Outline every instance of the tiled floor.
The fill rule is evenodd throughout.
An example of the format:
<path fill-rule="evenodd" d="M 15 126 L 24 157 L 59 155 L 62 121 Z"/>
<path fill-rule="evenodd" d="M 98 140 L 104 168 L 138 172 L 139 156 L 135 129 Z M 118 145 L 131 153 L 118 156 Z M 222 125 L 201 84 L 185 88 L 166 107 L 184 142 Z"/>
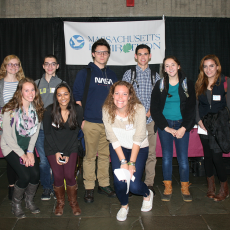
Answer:
<path fill-rule="evenodd" d="M 83 213 L 77 217 L 73 216 L 71 209 L 68 204 L 67 197 L 63 216 L 57 218 L 53 213 L 55 202 L 53 198 L 49 201 L 40 201 L 42 190 L 40 185 L 35 198 L 35 201 L 41 212 L 35 215 L 26 210 L 25 211 L 27 218 L 23 219 L 17 219 L 11 212 L 10 202 L 7 197 L 7 189 L 6 164 L 4 159 L 0 159 L 0 230 L 7 230 L 11 229 L 16 230 L 47 230 L 58 229 L 62 230 L 66 229 L 83 230 L 144 230 L 157 230 L 168 229 L 177 230 L 186 229 L 197 230 L 201 229 L 214 230 L 224 230 L 230 229 L 230 198 L 222 202 L 215 202 L 205 197 L 206 191 L 206 182 L 205 177 L 194 177 L 190 174 L 190 182 L 192 183 L 190 190 L 193 196 L 193 202 L 189 203 L 183 202 L 180 191 L 178 168 L 175 160 L 173 170 L 173 195 L 170 202 L 162 202 L 160 198 L 163 191 L 161 164 L 161 159 L 158 160 L 156 171 L 155 187 L 156 191 L 156 196 L 154 199 L 153 210 L 144 214 L 140 210 L 142 201 L 142 197 L 138 196 L 133 196 L 129 201 L 130 210 L 126 222 L 118 222 L 116 219 L 116 214 L 120 207 L 117 198 L 109 198 L 103 195 L 98 194 L 95 188 L 95 202 L 91 204 L 86 204 L 83 200 L 84 191 L 83 184 L 82 175 L 79 175 L 78 180 L 79 187 L 78 196 L 79 203 Z M 23 206 L 25 205 L 23 200 Z"/>

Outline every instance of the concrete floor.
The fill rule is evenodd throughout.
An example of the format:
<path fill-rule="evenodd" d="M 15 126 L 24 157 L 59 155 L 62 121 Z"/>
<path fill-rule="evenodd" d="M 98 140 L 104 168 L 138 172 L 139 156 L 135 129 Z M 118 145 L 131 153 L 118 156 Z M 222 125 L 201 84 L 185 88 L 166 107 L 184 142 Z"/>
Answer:
<path fill-rule="evenodd" d="M 72 211 L 67 202 L 64 209 L 64 214 L 60 217 L 56 217 L 53 212 L 55 205 L 55 201 L 53 198 L 48 201 L 41 201 L 42 187 L 40 186 L 35 197 L 35 201 L 41 212 L 35 215 L 25 209 L 27 218 L 23 219 L 17 219 L 11 212 L 10 202 L 7 197 L 7 191 L 6 164 L 4 159 L 0 159 L 0 230 L 7 230 L 11 229 L 16 230 L 46 230 L 58 229 L 62 230 L 66 229 L 83 230 L 136 230 L 168 229 L 177 230 L 185 229 L 194 230 L 204 229 L 211 230 L 224 230 L 230 229 L 230 198 L 222 202 L 215 202 L 205 197 L 207 187 L 205 177 L 194 177 L 190 174 L 190 182 L 192 183 L 190 190 L 193 197 L 193 202 L 187 203 L 183 202 L 180 191 L 179 177 L 178 168 L 175 160 L 174 162 L 173 173 L 173 195 L 170 202 L 162 202 L 160 198 L 164 188 L 162 182 L 161 159 L 159 159 L 156 168 L 156 175 L 155 184 L 156 194 L 153 205 L 153 210 L 146 213 L 141 212 L 142 197 L 138 196 L 134 196 L 129 200 L 130 210 L 126 222 L 120 222 L 116 220 L 116 214 L 120 207 L 119 202 L 117 198 L 109 198 L 103 195 L 97 193 L 95 188 L 95 201 L 91 204 L 86 204 L 83 200 L 84 192 L 82 175 L 80 174 L 78 178 L 79 189 L 78 194 L 78 200 L 83 213 L 77 217 L 73 216 Z M 25 205 L 23 200 L 23 207 Z"/>

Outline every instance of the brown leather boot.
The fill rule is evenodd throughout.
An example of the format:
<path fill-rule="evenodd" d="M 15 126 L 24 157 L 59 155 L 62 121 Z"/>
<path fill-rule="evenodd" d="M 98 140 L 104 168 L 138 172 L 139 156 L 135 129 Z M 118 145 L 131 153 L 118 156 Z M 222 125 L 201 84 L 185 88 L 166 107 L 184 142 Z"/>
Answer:
<path fill-rule="evenodd" d="M 161 199 L 163 201 L 170 201 L 172 194 L 172 181 L 163 181 L 165 187 L 164 192 Z"/>
<path fill-rule="evenodd" d="M 190 202 L 192 201 L 192 197 L 189 191 L 189 186 L 192 185 L 188 183 L 190 182 L 181 182 L 181 191 L 183 199 L 185 202 Z"/>
<path fill-rule="evenodd" d="M 81 214 L 81 210 L 77 201 L 77 191 L 78 187 L 76 183 L 74 186 L 68 186 L 67 184 L 67 190 L 68 200 L 71 207 L 74 215 L 79 215 Z"/>
<path fill-rule="evenodd" d="M 55 215 L 60 216 L 63 214 L 63 211 L 65 203 L 65 189 L 63 184 L 61 187 L 55 187 L 54 185 L 54 189 L 57 200 L 56 202 Z"/>
<path fill-rule="evenodd" d="M 220 188 L 219 193 L 214 197 L 214 201 L 224 201 L 227 197 L 228 199 L 229 195 L 228 182 L 227 181 L 225 182 L 220 182 L 221 187 Z"/>
<path fill-rule="evenodd" d="M 215 184 L 215 180 L 214 176 L 210 176 L 212 177 L 207 177 L 208 186 L 207 197 L 211 199 L 213 199 L 215 196 L 215 190 L 216 192 Z"/>

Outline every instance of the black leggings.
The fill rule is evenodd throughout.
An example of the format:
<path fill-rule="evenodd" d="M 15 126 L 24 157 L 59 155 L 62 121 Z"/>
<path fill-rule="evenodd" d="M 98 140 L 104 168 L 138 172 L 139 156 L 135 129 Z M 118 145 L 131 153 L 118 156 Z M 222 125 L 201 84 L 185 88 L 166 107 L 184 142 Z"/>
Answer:
<path fill-rule="evenodd" d="M 10 185 L 14 185 L 15 183 L 18 179 L 17 173 L 15 171 L 11 166 L 7 160 L 7 176 L 9 184 Z"/>
<path fill-rule="evenodd" d="M 213 168 L 214 165 L 215 167 L 218 178 L 221 182 L 223 182 L 227 181 L 227 176 L 224 164 L 223 163 L 222 151 L 221 153 L 214 153 L 212 149 L 210 149 L 209 143 L 209 139 L 204 139 L 200 134 L 200 139 L 203 147 L 204 155 L 204 165 L 207 178 L 208 177 L 210 177 L 214 175 Z"/>
<path fill-rule="evenodd" d="M 12 151 L 5 157 L 7 161 L 15 171 L 16 172 L 18 176 L 18 180 L 16 183 L 16 185 L 20 188 L 25 188 L 27 187 L 29 183 L 34 184 L 38 184 L 39 182 L 39 165 L 37 157 L 35 153 L 34 152 L 35 163 L 33 167 L 25 167 L 25 166 L 20 164 L 19 157 L 14 151 Z"/>

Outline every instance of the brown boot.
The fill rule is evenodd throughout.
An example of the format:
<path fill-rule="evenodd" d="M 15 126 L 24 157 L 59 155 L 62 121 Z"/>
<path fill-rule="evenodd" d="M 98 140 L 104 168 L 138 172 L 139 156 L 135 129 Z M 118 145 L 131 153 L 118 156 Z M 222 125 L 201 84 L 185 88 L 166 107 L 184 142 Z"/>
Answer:
<path fill-rule="evenodd" d="M 227 197 L 228 199 L 229 195 L 228 182 L 227 181 L 225 182 L 220 182 L 221 187 L 220 188 L 219 193 L 214 197 L 214 201 L 224 201 Z"/>
<path fill-rule="evenodd" d="M 56 202 L 55 215 L 57 216 L 61 216 L 63 213 L 63 211 L 65 203 L 65 189 L 63 184 L 61 187 L 58 187 L 54 186 L 54 189 L 57 200 Z"/>
<path fill-rule="evenodd" d="M 81 214 L 81 210 L 77 201 L 77 191 L 78 187 L 76 183 L 74 186 L 68 186 L 67 184 L 67 190 L 68 200 L 71 207 L 74 215 L 79 215 Z"/>
<path fill-rule="evenodd" d="M 183 199 L 185 202 L 190 202 L 192 201 L 192 197 L 189 191 L 189 186 L 192 185 L 188 183 L 190 182 L 181 182 L 181 191 Z"/>
<path fill-rule="evenodd" d="M 172 181 L 163 181 L 165 187 L 164 192 L 161 199 L 163 201 L 170 201 L 172 194 Z"/>
<path fill-rule="evenodd" d="M 216 192 L 215 184 L 215 180 L 214 176 L 210 176 L 212 177 L 207 177 L 208 186 L 207 197 L 211 199 L 213 199 L 215 196 L 215 190 Z"/>

